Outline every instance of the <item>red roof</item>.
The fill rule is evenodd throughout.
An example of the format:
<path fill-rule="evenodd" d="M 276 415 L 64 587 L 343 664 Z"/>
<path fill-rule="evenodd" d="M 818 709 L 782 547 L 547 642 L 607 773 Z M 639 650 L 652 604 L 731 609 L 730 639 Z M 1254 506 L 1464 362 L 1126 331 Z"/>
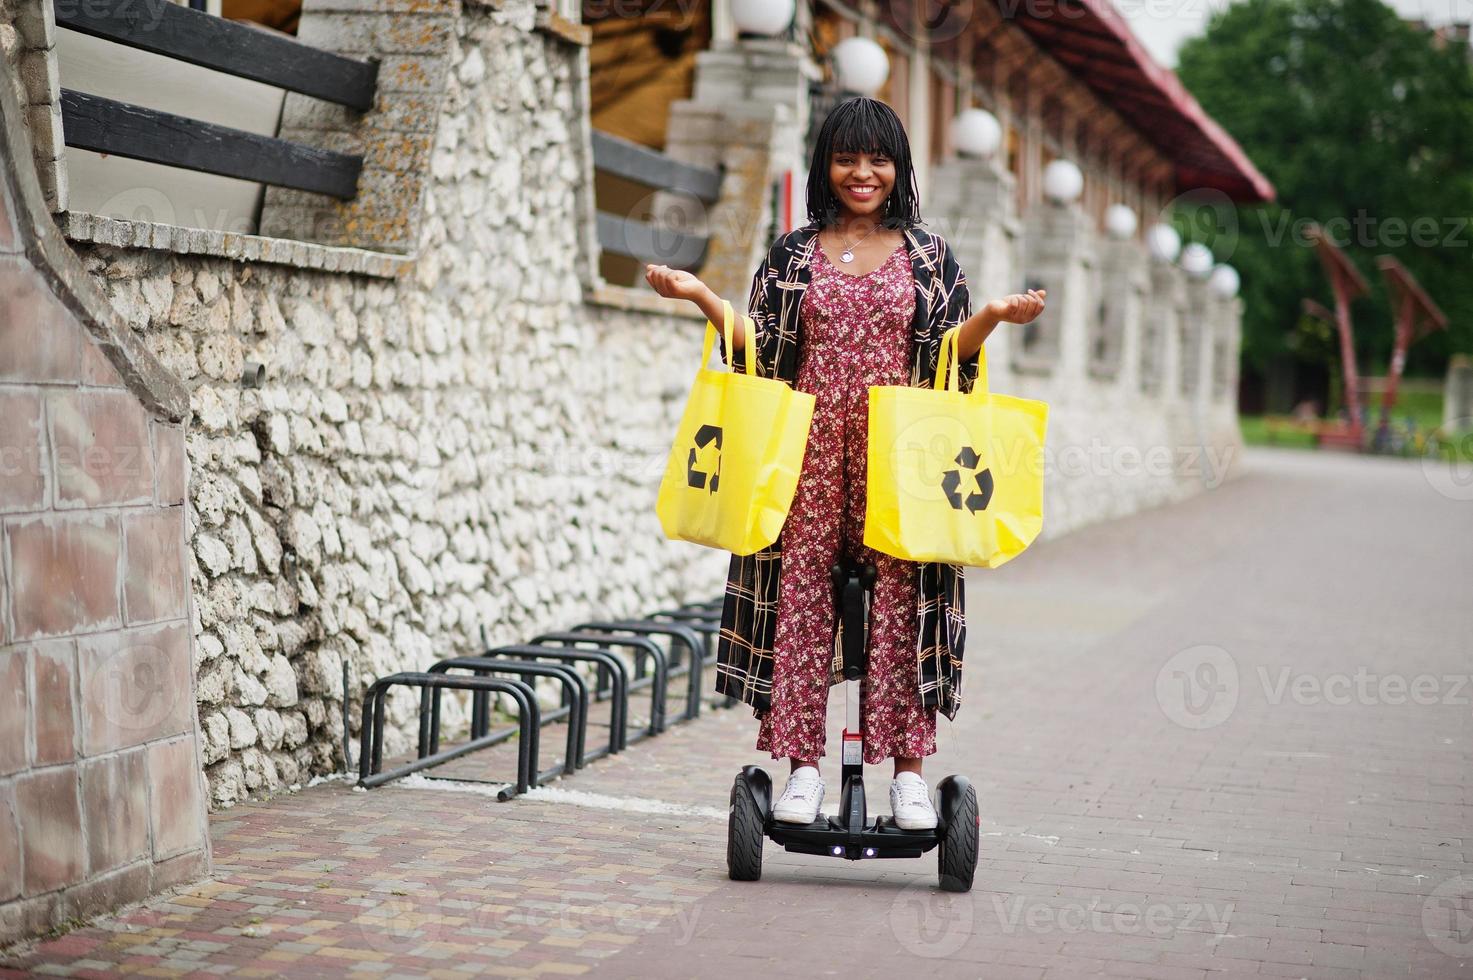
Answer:
<path fill-rule="evenodd" d="M 1184 189 L 1205 187 L 1219 189 L 1238 202 L 1272 201 L 1276 194 L 1271 182 L 1258 171 L 1239 145 L 1206 113 L 1173 72 L 1155 63 L 1108 0 L 1060 0 L 1044 4 L 998 0 L 1001 14 L 1025 30 L 1036 43 L 1096 93 L 1176 165 L 1178 185 Z"/>

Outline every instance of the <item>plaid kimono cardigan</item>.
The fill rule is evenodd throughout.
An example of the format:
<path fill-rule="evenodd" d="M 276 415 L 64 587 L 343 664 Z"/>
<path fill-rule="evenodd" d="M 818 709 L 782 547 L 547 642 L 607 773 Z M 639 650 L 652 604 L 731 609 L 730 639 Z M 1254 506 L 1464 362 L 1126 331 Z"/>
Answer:
<path fill-rule="evenodd" d="M 770 709 L 782 547 L 782 535 L 771 546 L 747 556 L 731 556 L 717 654 L 716 692 L 742 699 L 760 719 Z M 803 339 L 799 310 L 810 276 L 810 261 L 817 246 L 818 225 L 810 224 L 779 237 L 753 277 L 747 310 L 755 323 L 756 343 L 744 346 L 737 369 L 745 370 L 745 358 L 756 347 L 756 373 L 795 385 Z M 917 581 L 917 679 L 922 705 L 935 707 L 953 720 L 960 704 L 965 625 L 963 567 L 930 561 L 913 565 Z M 944 331 L 968 318 L 971 312 L 967 282 L 947 243 L 940 237 L 916 227 L 905 232 L 915 282 L 916 301 L 912 327 L 912 387 L 932 384 Z M 970 393 L 979 368 L 975 354 L 960 363 L 960 388 Z M 841 628 L 836 619 L 835 652 L 831 666 L 829 686 L 842 681 Z M 730 364 L 723 337 L 720 342 L 723 360 Z"/>

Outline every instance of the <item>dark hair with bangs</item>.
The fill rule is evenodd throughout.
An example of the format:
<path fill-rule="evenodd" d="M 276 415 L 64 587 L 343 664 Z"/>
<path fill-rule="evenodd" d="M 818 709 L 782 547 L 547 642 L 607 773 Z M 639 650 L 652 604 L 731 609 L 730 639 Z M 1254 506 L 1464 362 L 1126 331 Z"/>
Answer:
<path fill-rule="evenodd" d="M 833 154 L 843 152 L 887 155 L 895 165 L 896 177 L 881 214 L 881 226 L 894 229 L 909 229 L 921 223 L 918 187 L 912 163 L 909 141 L 900 119 L 891 107 L 880 100 L 858 95 L 838 103 L 825 118 L 816 139 L 807 182 L 807 206 L 809 219 L 824 228 L 837 224 L 840 203 L 832 188 L 829 173 Z"/>

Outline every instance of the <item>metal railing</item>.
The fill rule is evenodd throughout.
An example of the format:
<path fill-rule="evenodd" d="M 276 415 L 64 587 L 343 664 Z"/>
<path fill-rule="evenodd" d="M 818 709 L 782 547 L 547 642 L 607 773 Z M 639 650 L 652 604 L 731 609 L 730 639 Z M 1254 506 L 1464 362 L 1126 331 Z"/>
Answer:
<path fill-rule="evenodd" d="M 685 705 L 674 721 L 683 722 L 699 717 L 705 668 L 713 665 L 724 599 L 719 598 L 660 611 L 647 618 L 592 620 L 566 630 L 540 634 L 527 643 L 495 647 L 485 643 L 481 655 L 446 658 L 425 671 L 397 673 L 376 681 L 365 694 L 360 735 L 359 784 L 369 789 L 513 739 L 518 739 L 517 774 L 497 792 L 505 800 L 663 732 L 666 728 L 670 680 L 686 678 Z M 415 757 L 385 771 L 383 767 L 387 695 L 395 688 L 417 688 L 420 695 Z M 468 740 L 446 749 L 441 746 L 443 690 L 467 692 L 471 695 Z M 545 767 L 541 764 L 539 732 L 545 725 L 566 723 L 563 759 Z M 631 699 L 645 690 L 649 691 L 649 723 L 631 738 L 629 731 Z M 492 698 L 506 695 L 515 709 L 513 726 L 492 730 Z M 536 693 L 537 678 L 556 679 L 561 689 L 561 706 L 543 709 Z M 608 727 L 607 741 L 588 749 L 588 727 Z M 592 720 L 593 707 L 609 702 L 608 721 Z M 718 703 L 727 707 L 740 702 L 727 696 Z M 486 781 L 458 776 L 449 778 L 471 782 Z"/>
<path fill-rule="evenodd" d="M 719 198 L 723 176 L 721 171 L 685 163 L 643 146 L 604 132 L 593 131 L 592 142 L 595 169 L 653 190 L 663 190 L 690 195 L 706 206 L 714 204 Z M 597 242 L 604 252 L 687 270 L 698 269 L 704 262 L 709 244 L 709 237 L 690 234 L 600 209 L 596 215 Z"/>
<path fill-rule="evenodd" d="M 56 25 L 77 32 L 362 111 L 373 106 L 379 66 L 318 49 L 289 38 L 171 3 L 146 4 L 128 0 L 88 0 L 84 3 L 55 1 Z M 337 152 L 223 126 L 63 87 L 60 105 L 66 146 L 169 166 L 349 199 L 356 195 L 363 156 Z"/>

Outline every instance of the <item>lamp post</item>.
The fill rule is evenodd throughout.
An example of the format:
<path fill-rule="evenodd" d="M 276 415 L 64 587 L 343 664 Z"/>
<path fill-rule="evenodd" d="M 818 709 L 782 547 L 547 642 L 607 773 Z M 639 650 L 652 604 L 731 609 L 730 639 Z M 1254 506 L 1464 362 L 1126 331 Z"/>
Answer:
<path fill-rule="evenodd" d="M 959 113 L 952 121 L 952 136 L 954 144 L 961 155 L 981 159 L 992 159 L 1001 145 L 1002 133 L 1000 123 L 992 113 L 980 108 L 968 108 Z"/>
<path fill-rule="evenodd" d="M 1135 211 L 1126 205 L 1118 203 L 1110 206 L 1105 213 L 1105 226 L 1107 234 L 1114 240 L 1128 240 L 1137 232 L 1138 220 Z"/>
<path fill-rule="evenodd" d="M 1057 159 L 1048 164 L 1043 173 L 1043 191 L 1045 196 L 1058 205 L 1067 205 L 1077 200 L 1083 191 L 1083 176 L 1077 165 L 1066 159 Z"/>
<path fill-rule="evenodd" d="M 775 37 L 785 33 L 792 22 L 795 12 L 795 0 L 730 0 L 730 12 L 733 24 L 739 34 Z"/>
<path fill-rule="evenodd" d="M 1149 229 L 1146 237 L 1148 249 L 1153 259 L 1166 264 L 1174 263 L 1181 251 L 1181 241 L 1179 233 L 1169 224 L 1159 223 Z"/>
<path fill-rule="evenodd" d="M 889 70 L 889 58 L 879 44 L 867 37 L 849 37 L 835 45 L 831 52 L 836 79 L 841 89 L 872 97 L 882 88 L 888 78 Z"/>

